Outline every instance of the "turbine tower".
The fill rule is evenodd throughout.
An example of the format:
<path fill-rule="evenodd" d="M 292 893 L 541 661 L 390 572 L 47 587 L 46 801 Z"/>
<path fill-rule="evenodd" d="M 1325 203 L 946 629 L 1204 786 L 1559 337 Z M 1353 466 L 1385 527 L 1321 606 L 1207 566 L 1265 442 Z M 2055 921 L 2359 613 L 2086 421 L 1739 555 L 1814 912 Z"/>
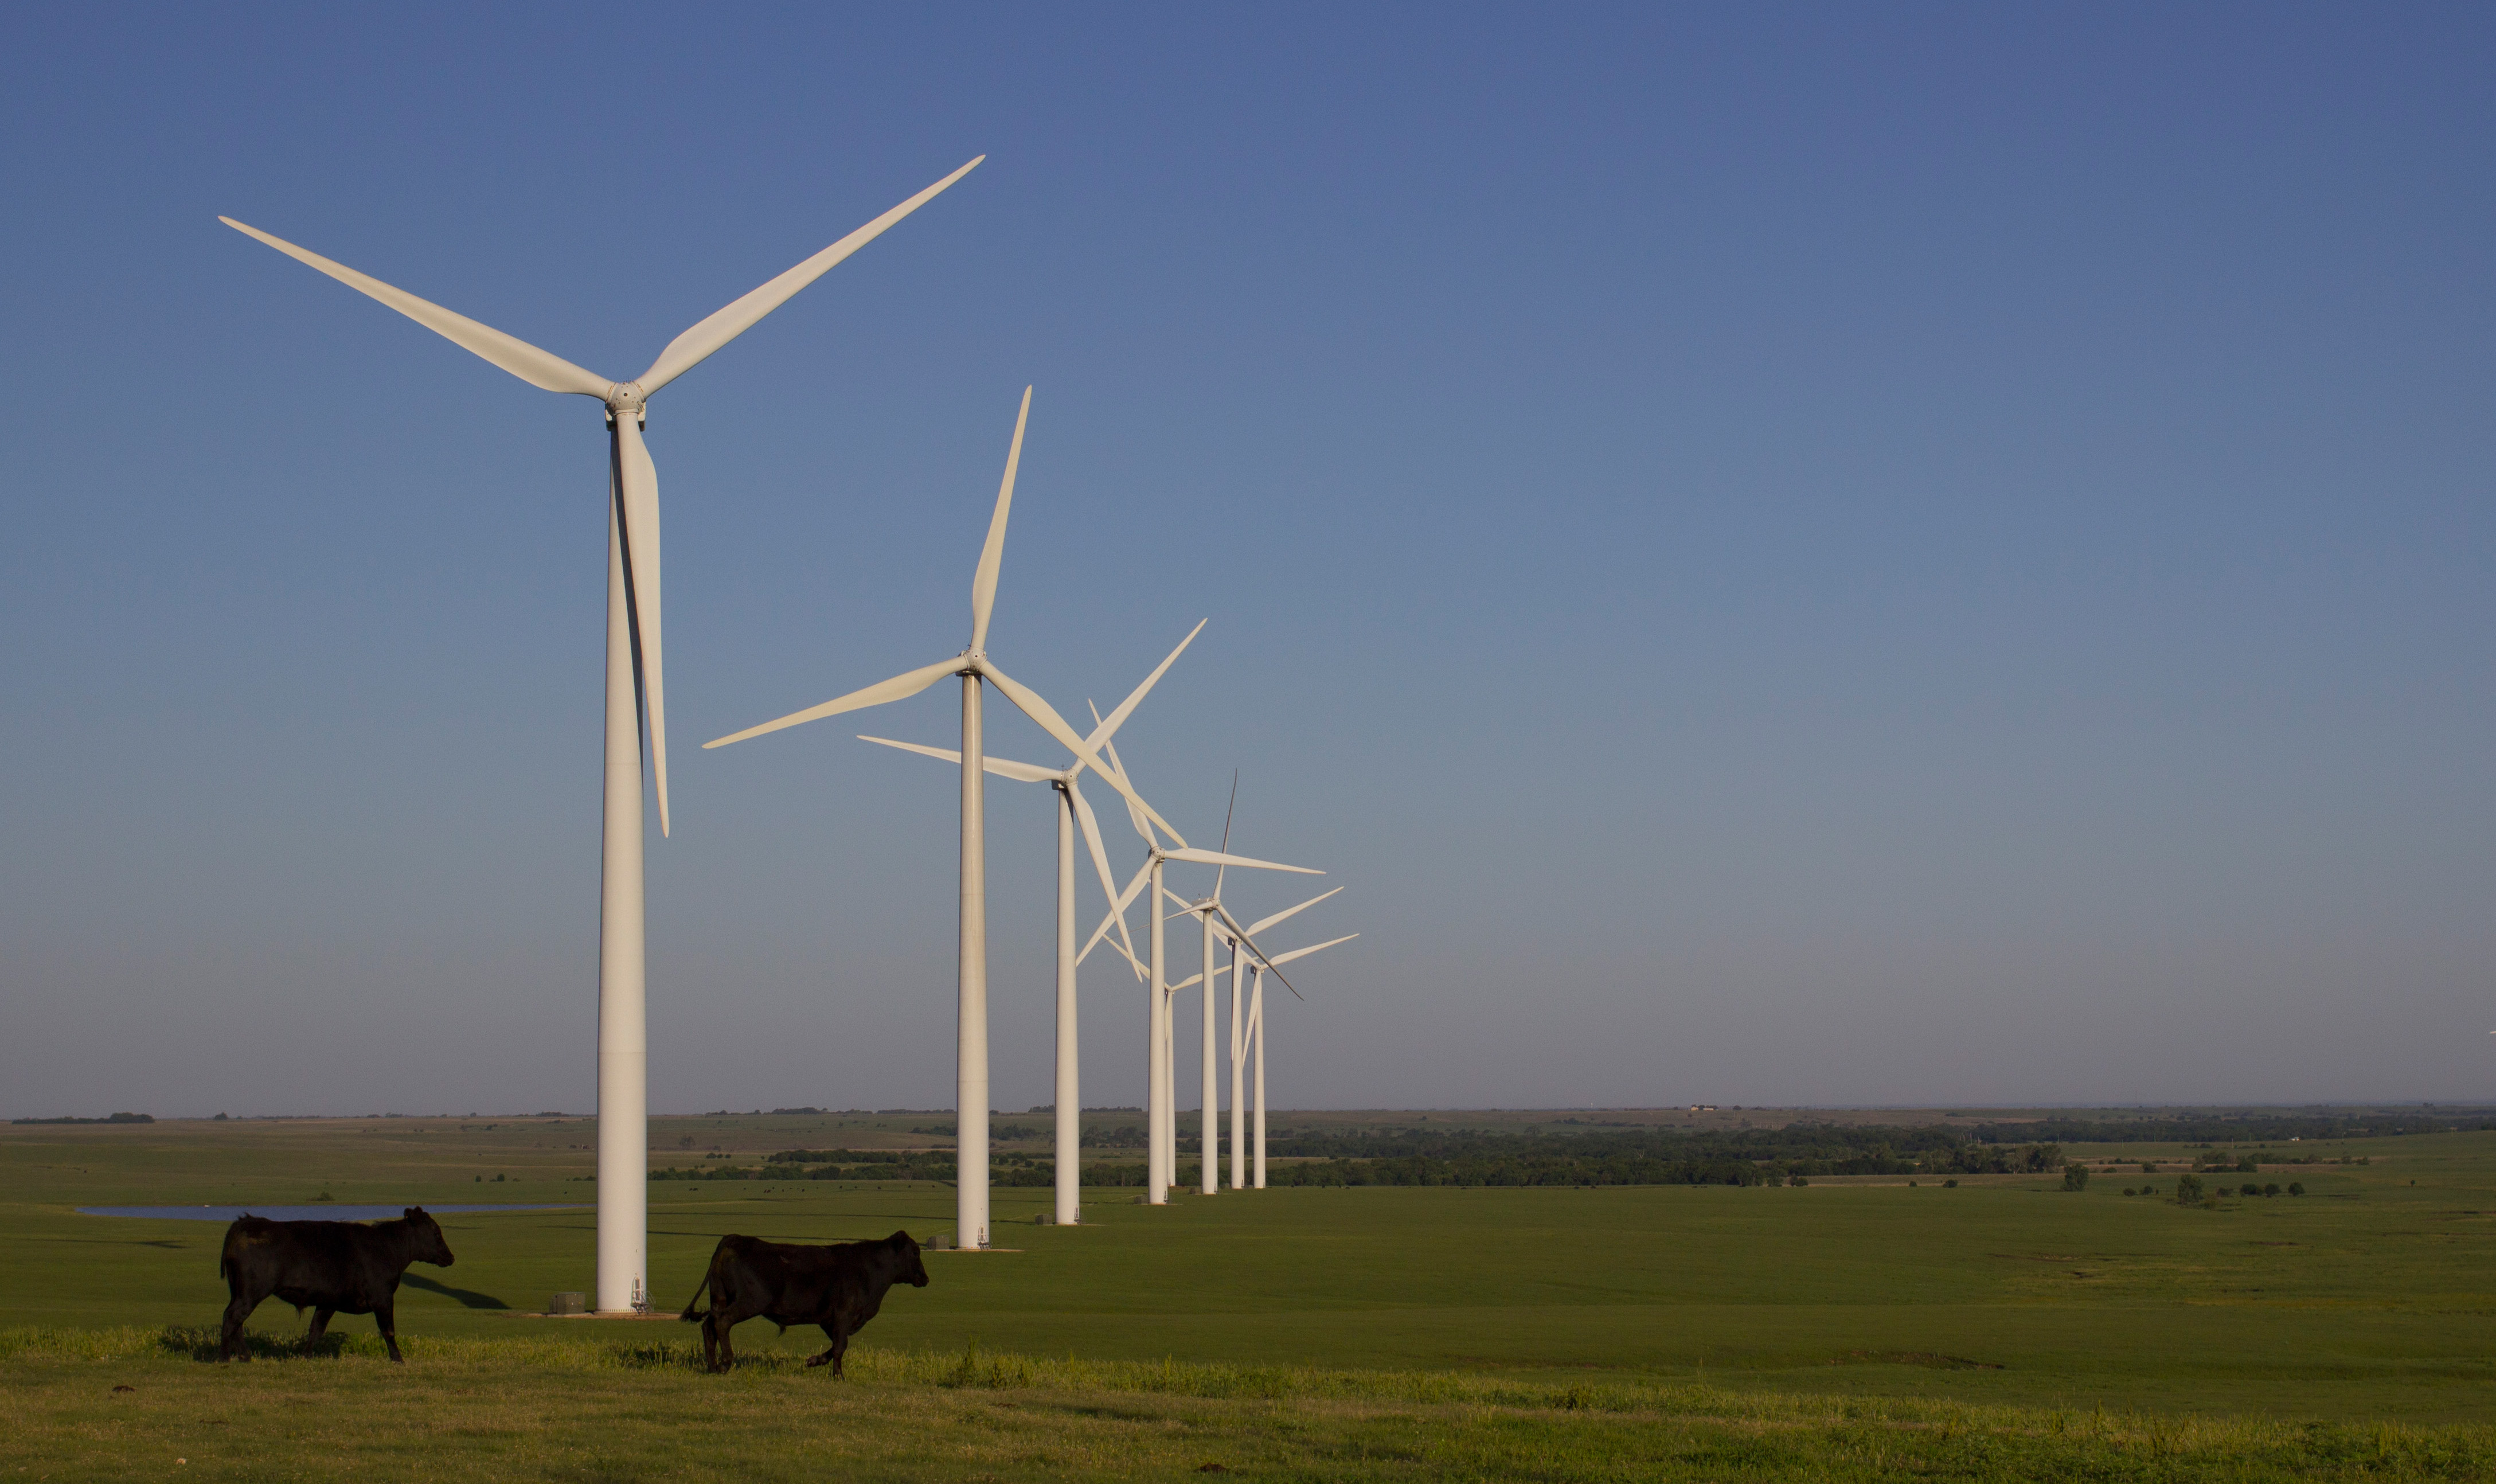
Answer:
<path fill-rule="evenodd" d="M 1056 1072 L 1055 1083 L 1055 1221 L 1062 1226 L 1080 1222 L 1080 1096 L 1076 885 L 1074 836 L 1079 825 L 1106 899 L 1114 900 L 1117 891 L 1094 813 L 1079 789 L 1080 761 L 1056 771 L 987 755 L 982 759 L 985 772 L 1006 778 L 1050 785 L 1057 797 Z M 1095 749 L 1107 741 L 1203 627 L 1202 621 L 1087 739 Z M 862 734 L 858 739 L 960 764 L 960 752 Z M 1122 918 L 1118 926 L 1125 957 L 1142 974 Z"/>
<path fill-rule="evenodd" d="M 645 1003 L 641 715 L 646 711 L 657 809 L 664 837 L 670 826 L 664 692 L 660 521 L 655 468 L 642 439 L 647 399 L 756 324 L 817 278 L 980 165 L 981 156 L 831 245 L 677 335 L 639 378 L 622 384 L 592 373 L 546 351 L 228 217 L 219 221 L 388 305 L 536 387 L 599 399 L 609 434 L 606 725 L 599 985 L 597 1310 L 612 1314 L 646 1306 L 647 1039 Z"/>
<path fill-rule="evenodd" d="M 1147 860 L 1112 904 L 1111 911 L 1085 944 L 1077 962 L 1116 925 L 1123 931 L 1125 909 L 1149 881 L 1149 1001 L 1147 1203 L 1164 1204 L 1175 1176 L 1176 1139 L 1171 999 L 1175 989 L 1167 982 L 1165 917 L 1158 904 L 1170 894 L 1164 884 L 1164 866 L 1170 861 L 1310 874 L 1322 871 L 1213 851 L 1162 845 L 1152 827 L 1166 822 L 1130 809 L 1131 820 L 1147 846 Z M 1204 1079 L 1205 1104 L 1203 1115 L 1206 1169 L 1211 1170 L 1215 1155 L 1213 1122 L 1218 1113 L 1210 1057 L 1212 1001 L 1208 987 L 1204 1036 L 1208 1059 Z M 1125 784 L 1126 776 L 1112 741 L 1102 744 L 1114 779 Z M 1251 931 L 1240 927 L 1216 901 L 1208 906 L 1257 951 Z M 1212 968 L 1211 937 L 1205 937 L 1204 967 L 1208 974 Z"/>
<path fill-rule="evenodd" d="M 1231 964 L 1214 972 L 1217 977 L 1228 974 L 1232 987 L 1228 1057 L 1231 1075 L 1231 1190 L 1245 1189 L 1243 1110 L 1246 1105 L 1242 1084 L 1248 1040 L 1263 1024 L 1255 1009 L 1249 1010 L 1247 1031 L 1243 1032 L 1243 984 L 1253 973 L 1241 940 L 1225 929 L 1217 929 L 1215 936 L 1230 946 Z M 1338 887 L 1249 925 L 1249 932 L 1261 933 L 1345 889 Z M 1263 1159 L 1263 1039 L 1258 1044 L 1257 1142 Z M 1278 961 L 1289 962 L 1358 936 L 1355 935 L 1282 955 Z M 1262 966 L 1256 966 L 1253 972 L 1262 993 Z M 1173 987 L 1174 993 L 1197 982 L 1194 977 Z"/>
<path fill-rule="evenodd" d="M 1171 987 L 1172 994 L 1196 984 L 1202 984 L 1201 1047 L 1201 1193 L 1211 1194 L 1219 1190 L 1220 1136 L 1215 1123 L 1219 1105 L 1217 1086 L 1215 957 L 1217 935 L 1231 940 L 1235 967 L 1242 934 L 1263 929 L 1239 929 L 1230 918 L 1221 894 L 1228 868 L 1218 869 L 1214 889 L 1208 896 L 1190 902 L 1166 891 L 1161 895 L 1181 910 L 1170 916 L 1195 915 L 1201 923 L 1201 968 L 1199 974 Z M 1241 1034 L 1238 978 L 1234 973 L 1231 1034 L 1232 1069 L 1231 1146 L 1232 1150 L 1233 1189 L 1238 1190 L 1241 1135 L 1239 1067 Z M 1230 803 L 1226 810 L 1223 842 L 1225 851 L 1235 807 L 1237 777 L 1235 770 Z"/>
<path fill-rule="evenodd" d="M 1220 1137 L 1216 1125 L 1219 1108 L 1216 1075 L 1216 1011 L 1214 925 L 1227 868 L 1218 868 L 1213 893 L 1192 904 L 1165 891 L 1169 900 L 1182 911 L 1171 915 L 1198 915 L 1201 931 L 1201 968 L 1198 975 L 1172 988 L 1172 993 L 1201 981 L 1202 986 L 1201 1032 L 1201 1073 L 1200 1137 L 1201 1193 L 1213 1194 L 1219 1188 Z M 1235 769 L 1225 818 L 1221 849 L 1226 851 L 1235 807 L 1238 775 Z M 1235 1122 L 1238 1090 L 1234 1086 L 1232 1104 Z M 1235 1004 L 1232 1041 L 1238 1039 Z M 1234 1128 L 1232 1143 L 1235 1160 L 1237 1133 Z"/>
<path fill-rule="evenodd" d="M 961 653 L 796 713 L 703 744 L 709 750 L 833 715 L 907 698 L 952 675 L 961 679 L 961 794 L 957 1029 L 957 1245 L 974 1250 L 988 1247 L 988 1073 L 984 877 L 983 683 L 993 684 L 1013 703 L 1125 796 L 1131 806 L 1176 838 L 1176 833 L 1133 791 L 1123 776 L 1102 765 L 1092 745 L 1076 733 L 1043 697 L 1002 672 L 984 651 L 1031 395 L 1026 386 L 990 525 L 972 587 L 971 643 Z"/>
<path fill-rule="evenodd" d="M 1247 1018 L 1247 1036 L 1253 1044 L 1254 1071 L 1253 1153 L 1253 1189 L 1266 1189 L 1265 1022 L 1263 1010 L 1263 974 L 1268 967 L 1299 959 L 1360 936 L 1355 934 L 1277 955 L 1268 962 L 1250 957 L 1245 966 L 1252 984 Z M 1233 974 L 1234 1048 L 1233 1053 L 1233 1189 L 1239 1189 L 1237 1096 L 1239 1057 L 1237 1046 L 1237 975 Z M 1255 925 L 1260 931 L 1287 912 Z M 1302 998 L 1295 989 L 1284 981 L 1296 998 Z M 1233 968 L 1241 962 L 1234 954 Z"/>

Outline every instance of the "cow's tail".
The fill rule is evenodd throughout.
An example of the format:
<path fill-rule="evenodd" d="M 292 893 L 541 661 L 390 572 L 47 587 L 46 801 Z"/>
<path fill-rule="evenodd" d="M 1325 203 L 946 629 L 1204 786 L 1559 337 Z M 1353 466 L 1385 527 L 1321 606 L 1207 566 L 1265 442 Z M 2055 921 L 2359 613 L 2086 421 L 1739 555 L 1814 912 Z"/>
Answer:
<path fill-rule="evenodd" d="M 234 1270 L 237 1245 L 237 1234 L 242 1219 L 237 1219 L 229 1228 L 221 1245 L 218 1272 L 220 1280 L 231 1282 Z"/>
<path fill-rule="evenodd" d="M 683 1322 L 700 1322 L 707 1317 L 707 1313 L 699 1308 L 707 1295 L 716 1303 L 715 1281 L 721 1267 L 722 1252 L 726 1245 L 724 1238 L 720 1248 L 715 1250 L 711 1264 L 685 1309 L 678 1316 Z"/>

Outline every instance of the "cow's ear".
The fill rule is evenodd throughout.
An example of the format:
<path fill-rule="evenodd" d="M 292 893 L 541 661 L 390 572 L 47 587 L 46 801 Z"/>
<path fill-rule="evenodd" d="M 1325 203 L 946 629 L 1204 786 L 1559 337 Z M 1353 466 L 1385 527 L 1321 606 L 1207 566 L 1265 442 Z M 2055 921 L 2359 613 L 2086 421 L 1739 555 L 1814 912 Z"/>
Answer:
<path fill-rule="evenodd" d="M 887 1239 L 889 1244 L 897 1247 L 909 1245 L 912 1240 L 905 1228 L 894 1232 L 890 1237 Z"/>
<path fill-rule="evenodd" d="M 414 1206 L 404 1209 L 403 1216 L 410 1219 L 423 1215 L 421 1206 Z"/>

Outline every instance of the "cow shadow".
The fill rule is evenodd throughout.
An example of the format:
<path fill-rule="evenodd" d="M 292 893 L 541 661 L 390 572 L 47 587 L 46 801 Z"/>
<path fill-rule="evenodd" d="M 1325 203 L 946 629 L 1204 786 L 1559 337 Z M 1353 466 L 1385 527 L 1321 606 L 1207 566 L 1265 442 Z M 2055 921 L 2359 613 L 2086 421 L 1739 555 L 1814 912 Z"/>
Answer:
<path fill-rule="evenodd" d="M 336 1330 L 327 1334 L 307 1351 L 299 1334 L 278 1337 L 246 1329 L 240 1340 L 252 1360 L 337 1359 L 344 1351 L 348 1337 Z M 221 1360 L 220 1330 L 211 1326 L 168 1326 L 158 1335 L 160 1351 L 213 1365 Z"/>
<path fill-rule="evenodd" d="M 511 1305 L 489 1294 L 452 1287 L 426 1277 L 410 1272 L 403 1275 L 401 1281 L 403 1285 L 453 1299 L 465 1307 L 474 1310 L 508 1311 Z"/>
<path fill-rule="evenodd" d="M 699 1345 L 667 1342 L 612 1345 L 608 1348 L 609 1359 L 619 1367 L 640 1370 L 662 1370 L 700 1373 L 704 1369 Z"/>

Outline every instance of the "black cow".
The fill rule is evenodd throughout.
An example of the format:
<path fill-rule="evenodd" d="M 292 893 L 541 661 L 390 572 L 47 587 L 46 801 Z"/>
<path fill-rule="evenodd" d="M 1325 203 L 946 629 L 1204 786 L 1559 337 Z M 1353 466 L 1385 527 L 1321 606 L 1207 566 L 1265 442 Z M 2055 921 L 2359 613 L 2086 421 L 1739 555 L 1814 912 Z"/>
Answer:
<path fill-rule="evenodd" d="M 454 1260 L 436 1221 L 420 1207 L 409 1207 L 401 1218 L 368 1223 L 323 1221 L 277 1221 L 246 1214 L 228 1228 L 220 1259 L 220 1274 L 229 1283 L 231 1297 L 223 1317 L 220 1359 L 249 1358 L 241 1340 L 244 1323 L 259 1303 L 271 1296 L 315 1313 L 303 1344 L 308 1353 L 335 1313 L 373 1314 L 391 1361 L 403 1361 L 394 1334 L 394 1295 L 406 1268 L 415 1260 L 448 1268 Z"/>
<path fill-rule="evenodd" d="M 792 1325 L 820 1324 L 830 1341 L 829 1348 L 808 1360 L 808 1367 L 829 1364 L 838 1376 L 850 1339 L 878 1313 L 888 1289 L 898 1281 L 923 1288 L 929 1282 L 918 1243 L 903 1230 L 880 1241 L 816 1246 L 776 1243 L 734 1234 L 723 1237 L 714 1252 L 704 1283 L 679 1317 L 701 1323 L 706 1370 L 720 1373 L 735 1364 L 729 1333 L 734 1324 L 753 1317 L 768 1318 L 785 1330 Z M 706 1314 L 699 1308 L 706 1292 L 712 1305 Z"/>

